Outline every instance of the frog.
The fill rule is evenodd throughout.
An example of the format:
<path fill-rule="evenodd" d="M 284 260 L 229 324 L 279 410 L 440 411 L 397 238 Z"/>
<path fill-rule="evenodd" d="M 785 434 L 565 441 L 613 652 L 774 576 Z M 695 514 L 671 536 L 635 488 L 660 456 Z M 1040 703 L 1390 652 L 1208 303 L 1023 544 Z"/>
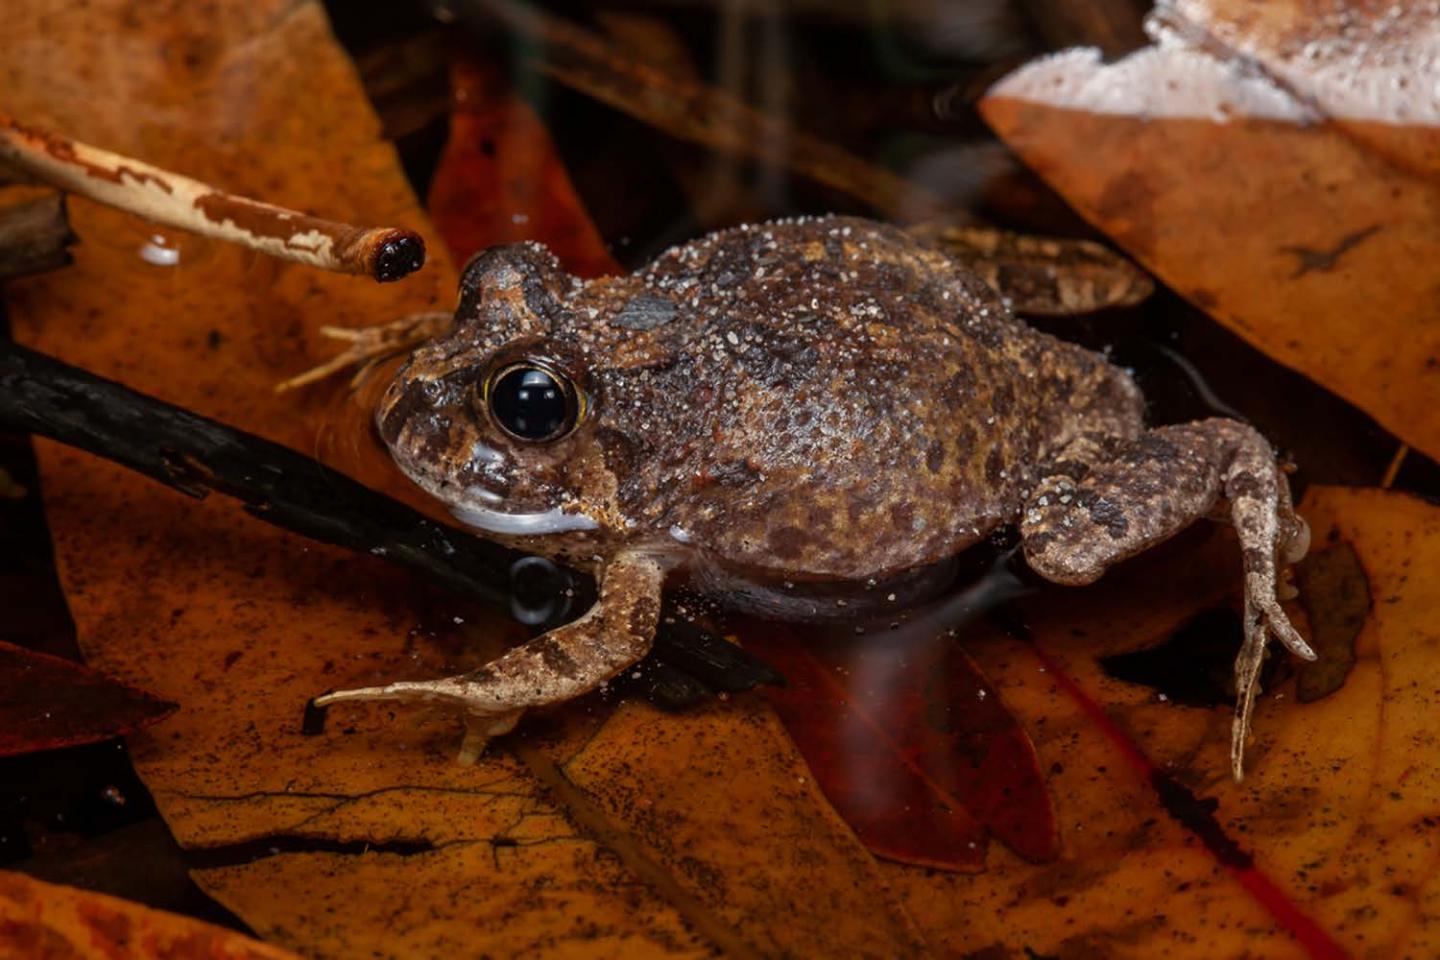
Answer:
<path fill-rule="evenodd" d="M 1219 417 L 1148 427 L 1144 399 L 1131 374 L 1102 355 L 1026 325 L 989 284 L 925 239 L 891 224 L 834 215 L 737 225 L 673 247 L 634 273 L 586 280 L 570 275 L 546 247 L 534 242 L 491 247 L 466 264 L 451 328 L 414 351 L 389 384 L 374 414 L 377 432 L 400 471 L 471 529 L 596 573 L 597 601 L 583 616 L 518 645 L 477 670 L 451 677 L 334 691 L 316 700 L 319 706 L 362 700 L 440 701 L 460 707 L 468 729 L 461 759 L 474 760 L 490 738 L 509 732 L 526 710 L 565 703 L 598 688 L 646 656 L 656 632 L 665 585 L 679 578 L 773 597 L 772 586 L 902 583 L 1007 528 L 1016 531 L 1026 565 L 1047 582 L 1078 587 L 1206 517 L 1229 519 L 1239 544 L 1245 606 L 1230 760 L 1238 780 L 1262 660 L 1271 637 L 1299 658 L 1316 657 L 1281 607 L 1287 569 L 1308 550 L 1308 527 L 1294 510 L 1286 472 L 1266 438 L 1247 423 Z"/>

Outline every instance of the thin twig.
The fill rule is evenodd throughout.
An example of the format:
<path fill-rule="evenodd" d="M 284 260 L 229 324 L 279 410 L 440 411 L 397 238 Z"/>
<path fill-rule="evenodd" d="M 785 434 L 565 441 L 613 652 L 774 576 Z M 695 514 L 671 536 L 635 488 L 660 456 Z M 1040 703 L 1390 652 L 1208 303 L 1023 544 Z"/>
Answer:
<path fill-rule="evenodd" d="M 424 241 L 417 233 L 392 227 L 359 227 L 302 213 L 223 192 L 212 186 L 142 162 L 25 125 L 0 113 L 0 162 L 40 181 L 168 226 L 234 243 L 275 256 L 342 273 L 363 274 L 383 282 L 401 279 L 424 264 Z"/>

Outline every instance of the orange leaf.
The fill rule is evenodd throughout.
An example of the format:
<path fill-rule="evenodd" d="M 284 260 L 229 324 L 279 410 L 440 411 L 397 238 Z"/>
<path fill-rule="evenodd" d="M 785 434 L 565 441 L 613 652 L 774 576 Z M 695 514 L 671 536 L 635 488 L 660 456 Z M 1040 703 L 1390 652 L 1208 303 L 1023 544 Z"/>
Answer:
<path fill-rule="evenodd" d="M 527 103 L 511 89 L 497 63 L 475 56 L 457 56 L 451 68 L 455 108 L 451 114 L 450 135 L 430 187 L 427 209 L 456 262 L 463 262 L 476 252 L 493 245 L 528 240 L 543 240 L 573 274 L 585 277 L 622 273 L 590 220 L 542 123 Z"/>
<path fill-rule="evenodd" d="M 76 662 L 41 654 L 0 640 L 0 757 L 83 744 L 128 734 L 159 721 L 176 709 L 176 705 L 107 677 Z"/>
<path fill-rule="evenodd" d="M 1315 532 L 1316 552 L 1353 551 L 1364 581 L 1349 574 L 1343 592 L 1366 591 L 1376 602 L 1352 637 L 1351 668 L 1341 684 L 1310 703 L 1297 696 L 1296 678 L 1282 660 L 1258 708 L 1247 780 L 1235 785 L 1225 771 L 1231 709 L 1222 691 L 1215 706 L 1185 706 L 1147 687 L 1106 674 L 1101 659 L 1161 642 L 1235 590 L 1233 537 L 1217 533 L 1123 565 L 1090 590 L 1050 590 L 1023 608 L 1023 624 L 971 638 L 968 648 L 1032 734 L 1042 766 L 1050 769 L 1063 853 L 1054 864 L 1032 864 L 994 850 L 983 874 L 926 875 L 897 865 L 888 868 L 922 930 L 937 948 L 976 950 L 1024 945 L 1040 955 L 1171 956 L 1431 956 L 1437 949 L 1436 931 L 1418 919 L 1440 888 L 1433 847 L 1440 813 L 1440 769 L 1433 760 L 1433 716 L 1440 694 L 1440 650 L 1432 640 L 1440 586 L 1419 572 L 1440 564 L 1440 509 L 1405 494 L 1319 487 L 1300 506 Z M 1176 643 L 1169 669 L 1174 673 L 1207 669 Z M 1338 581 L 1332 578 L 1319 595 L 1303 597 L 1311 611 L 1331 603 Z M 1350 622 L 1358 603 L 1343 598 L 1330 623 Z M 1239 632 L 1216 643 L 1232 659 Z"/>
<path fill-rule="evenodd" d="M 256 941 L 229 930 L 106 895 L 48 883 L 18 873 L 0 872 L 0 955 L 28 960 L 155 960 L 174 958 L 189 960 L 298 960 L 294 954 Z"/>
<path fill-rule="evenodd" d="M 1173 27 L 1165 42 L 1106 65 L 1091 51 L 1070 51 L 1033 63 L 1002 80 L 986 95 L 981 111 L 998 134 L 1081 213 L 1171 286 L 1259 349 L 1363 408 L 1393 433 L 1432 456 L 1440 456 L 1440 407 L 1432 402 L 1440 356 L 1440 327 L 1432 322 L 1437 294 L 1431 264 L 1440 256 L 1440 118 L 1429 86 L 1440 23 L 1423 5 L 1336 3 L 1331 16 L 1316 16 L 1315 5 L 1298 0 L 1262 4 L 1173 0 L 1158 7 L 1157 22 Z"/>

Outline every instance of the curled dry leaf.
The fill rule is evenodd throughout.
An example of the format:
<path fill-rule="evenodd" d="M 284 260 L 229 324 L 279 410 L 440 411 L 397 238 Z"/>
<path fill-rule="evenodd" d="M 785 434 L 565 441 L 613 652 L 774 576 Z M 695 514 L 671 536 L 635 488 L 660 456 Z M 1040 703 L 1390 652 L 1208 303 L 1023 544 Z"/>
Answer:
<path fill-rule="evenodd" d="M 1262 699 L 1247 779 L 1238 786 L 1227 778 L 1228 693 L 1217 688 L 1211 706 L 1181 705 L 1155 687 L 1117 680 L 1099 666 L 1105 656 L 1159 643 L 1233 592 L 1233 542 L 1224 530 L 1124 566 L 1085 591 L 1051 591 L 1024 607 L 1025 627 L 974 632 L 969 648 L 1032 734 L 1056 799 L 1063 856 L 1051 864 L 1030 864 L 997 848 L 982 874 L 928 875 L 896 866 L 888 868 L 930 943 L 961 951 L 1070 956 L 1430 956 L 1440 949 L 1436 928 L 1425 920 L 1440 891 L 1435 845 L 1440 833 L 1440 766 L 1435 763 L 1434 715 L 1440 700 L 1440 649 L 1435 628 L 1440 586 L 1421 572 L 1440 562 L 1440 509 L 1411 496 L 1375 490 L 1314 488 L 1301 506 L 1315 533 L 1315 551 L 1338 573 L 1322 588 L 1302 582 L 1304 608 L 1334 624 L 1353 620 L 1357 596 L 1373 594 L 1375 604 L 1350 634 L 1352 667 L 1341 685 L 1306 703 L 1287 664 L 1278 664 Z M 1178 643 L 1156 683 L 1212 670 L 1223 676 L 1239 639 L 1238 627 L 1216 644 L 1216 662 L 1187 662 Z"/>
<path fill-rule="evenodd" d="M 743 697 L 678 720 L 635 705 L 601 726 L 611 707 L 601 699 L 558 714 L 548 737 L 541 717 L 515 745 L 468 769 L 453 764 L 459 720 L 445 710 L 392 712 L 382 705 L 333 711 L 323 736 L 301 734 L 304 702 L 325 687 L 399 676 L 442 675 L 473 664 L 453 636 L 416 627 L 434 621 L 435 598 L 383 564 L 277 532 L 218 499 L 194 503 L 113 465 L 43 442 L 37 446 L 57 560 L 84 651 L 96 666 L 186 704 L 158 734 L 132 737 L 132 757 L 176 838 L 195 860 L 197 881 L 259 932 L 306 953 L 329 955 L 511 955 L 596 950 L 631 956 L 708 956 L 718 944 L 745 955 L 855 950 L 877 956 L 916 955 L 919 942 L 868 854 L 824 801 L 784 733 L 764 706 Z M 8 103 L 48 124 L 225 182 L 365 220 L 414 222 L 419 211 L 317 3 L 233 2 L 223 14 L 110 0 L 67 12 L 40 0 L 7 10 Z M 75 363 L 299 449 L 313 449 L 344 386 L 276 397 L 269 385 L 327 355 L 321 325 L 357 326 L 453 303 L 455 273 L 444 261 L 404 285 L 362 285 L 197 239 L 178 240 L 179 264 L 161 267 L 138 256 L 153 231 L 114 211 L 77 199 L 71 213 L 85 240 L 68 272 L 14 283 L 6 293 L 18 339 Z M 172 122 L 134 125 L 120 104 L 135 101 Z M 514 628 L 457 610 L 493 643 Z M 211 55 L 137 59 L 126 52 L 156 46 Z M 400 487 L 391 471 L 363 477 L 388 491 Z"/>
<path fill-rule="evenodd" d="M 85 744 L 127 734 L 156 723 L 175 710 L 176 705 L 146 692 L 117 681 L 73 661 L 41 654 L 0 640 L 0 757 Z"/>
<path fill-rule="evenodd" d="M 1440 291 L 1432 265 L 1440 254 L 1440 116 L 1432 87 L 1440 56 L 1440 21 L 1433 4 L 1312 3 L 1296 0 L 1259 5 L 1221 0 L 1173 0 L 1160 4 L 1151 24 L 1159 43 L 1108 65 L 1092 50 L 1069 51 L 1032 63 L 996 84 L 982 103 L 982 114 L 1002 138 L 1079 211 L 1165 282 L 1261 350 L 1363 408 L 1389 430 L 1432 457 L 1440 455 L 1440 409 L 1433 402 L 1440 362 L 1440 328 L 1431 321 Z"/>
<path fill-rule="evenodd" d="M 43 882 L 18 873 L 0 872 L 0 955 L 31 960 L 161 960 L 168 957 L 189 960 L 298 960 L 297 955 L 223 928 L 106 895 Z"/>
<path fill-rule="evenodd" d="M 170 957 L 188 960 L 298 960 L 295 954 L 213 925 L 109 896 L 44 882 L 18 873 L 0 872 L 0 955 L 31 960 L 159 960 Z"/>

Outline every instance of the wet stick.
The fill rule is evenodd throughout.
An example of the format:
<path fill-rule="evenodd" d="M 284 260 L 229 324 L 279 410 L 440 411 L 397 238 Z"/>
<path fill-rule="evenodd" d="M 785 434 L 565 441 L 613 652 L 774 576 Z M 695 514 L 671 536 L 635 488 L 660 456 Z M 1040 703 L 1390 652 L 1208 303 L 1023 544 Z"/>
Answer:
<path fill-rule="evenodd" d="M 0 113 L 0 182 L 8 175 L 7 166 L 22 175 L 161 224 L 237 244 L 278 257 L 341 273 L 362 274 L 383 282 L 401 279 L 424 264 L 424 242 L 417 233 L 392 227 L 361 227 L 313 216 L 227 193 L 200 181 L 26 125 Z"/>
<path fill-rule="evenodd" d="M 310 538 L 379 557 L 403 567 L 457 595 L 509 611 L 513 567 L 527 555 L 430 520 L 408 507 L 295 451 L 147 396 L 14 343 L 0 341 L 0 428 L 35 433 L 107 458 L 199 499 L 213 491 L 239 499 L 259 519 Z M 737 692 L 780 680 L 774 671 L 743 650 L 695 624 L 670 599 L 662 613 L 649 680 L 637 686 L 658 705 L 679 707 L 719 692 Z M 579 571 L 567 573 L 577 608 L 584 609 L 594 598 L 593 580 Z"/>

